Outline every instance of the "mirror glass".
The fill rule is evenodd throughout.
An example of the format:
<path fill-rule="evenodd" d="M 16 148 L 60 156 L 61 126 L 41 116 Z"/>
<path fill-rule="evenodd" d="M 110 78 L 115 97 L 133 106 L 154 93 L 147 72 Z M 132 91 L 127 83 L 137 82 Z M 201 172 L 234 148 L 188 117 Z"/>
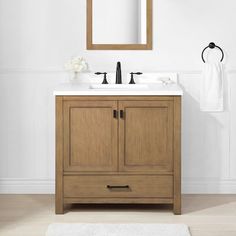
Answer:
<path fill-rule="evenodd" d="M 147 42 L 146 36 L 147 28 L 147 5 L 146 0 L 93 0 L 93 10 L 92 8 L 93 16 L 93 43 L 96 44 L 146 44 Z"/>

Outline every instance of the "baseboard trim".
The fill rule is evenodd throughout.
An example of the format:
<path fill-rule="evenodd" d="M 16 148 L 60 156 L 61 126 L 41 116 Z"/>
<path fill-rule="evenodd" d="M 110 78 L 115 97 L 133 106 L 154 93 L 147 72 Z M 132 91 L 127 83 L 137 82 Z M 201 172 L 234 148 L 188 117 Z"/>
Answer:
<path fill-rule="evenodd" d="M 55 180 L 47 179 L 0 179 L 0 194 L 54 194 L 55 192 Z"/>
<path fill-rule="evenodd" d="M 8 178 L 10 179 L 0 179 L 0 194 L 55 194 L 55 180 L 51 179 L 14 179 Z M 234 180 L 196 180 L 190 181 L 185 179 L 182 184 L 182 193 L 185 194 L 236 194 L 236 179 Z"/>
<path fill-rule="evenodd" d="M 182 192 L 186 194 L 236 194 L 236 180 L 230 180 L 197 180 L 189 181 L 187 180 L 182 182 Z"/>

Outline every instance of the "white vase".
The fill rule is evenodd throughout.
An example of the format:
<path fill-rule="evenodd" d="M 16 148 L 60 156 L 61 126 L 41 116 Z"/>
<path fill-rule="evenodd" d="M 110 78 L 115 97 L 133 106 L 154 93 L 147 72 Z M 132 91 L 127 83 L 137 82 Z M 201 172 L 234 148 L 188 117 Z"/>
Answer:
<path fill-rule="evenodd" d="M 72 78 L 71 76 L 70 78 L 71 82 L 75 82 L 79 81 L 79 72 L 73 72 Z"/>

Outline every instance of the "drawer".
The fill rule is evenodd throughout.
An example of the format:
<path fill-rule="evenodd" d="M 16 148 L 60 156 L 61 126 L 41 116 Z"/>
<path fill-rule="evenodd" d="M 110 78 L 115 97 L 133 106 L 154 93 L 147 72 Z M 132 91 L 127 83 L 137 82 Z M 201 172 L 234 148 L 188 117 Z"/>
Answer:
<path fill-rule="evenodd" d="M 64 197 L 82 197 L 96 198 L 103 197 L 132 197 L 161 198 L 173 198 L 173 176 L 169 176 L 143 175 L 131 175 L 123 176 L 118 175 L 114 176 L 104 175 L 96 175 L 92 176 L 64 176 Z"/>

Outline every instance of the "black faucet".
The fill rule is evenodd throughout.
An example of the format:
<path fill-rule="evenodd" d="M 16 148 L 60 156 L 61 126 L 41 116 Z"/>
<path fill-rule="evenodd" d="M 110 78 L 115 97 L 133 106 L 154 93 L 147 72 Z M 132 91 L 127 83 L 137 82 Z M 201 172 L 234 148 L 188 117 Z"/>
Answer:
<path fill-rule="evenodd" d="M 117 62 L 116 73 L 116 84 L 122 84 L 122 78 L 121 67 L 121 63 L 119 62 Z"/>

